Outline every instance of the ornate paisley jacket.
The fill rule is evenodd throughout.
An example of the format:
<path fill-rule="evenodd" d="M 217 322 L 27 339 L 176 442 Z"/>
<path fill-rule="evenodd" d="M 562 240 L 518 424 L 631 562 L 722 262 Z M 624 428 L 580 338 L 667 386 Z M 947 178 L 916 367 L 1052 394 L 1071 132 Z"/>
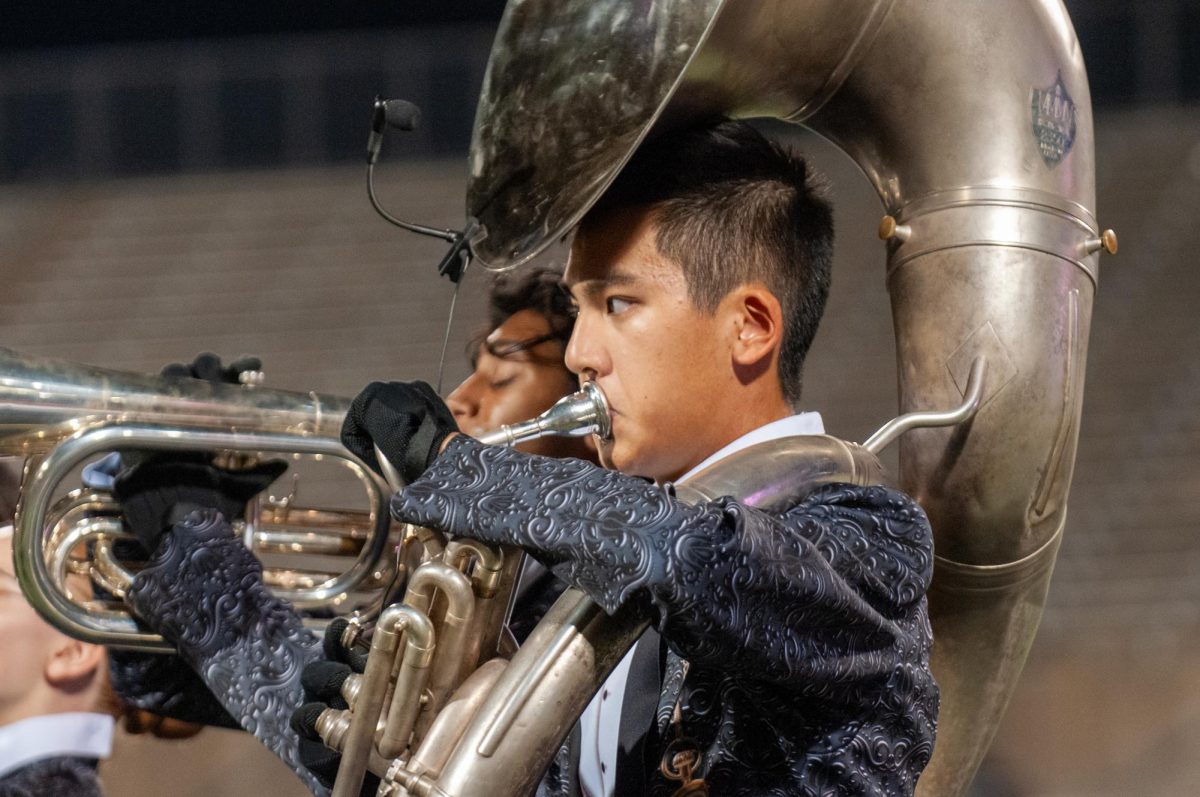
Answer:
<path fill-rule="evenodd" d="M 670 649 L 657 727 L 660 740 L 678 695 L 684 734 L 694 739 L 704 756 L 701 771 L 713 795 L 910 795 L 932 752 L 939 695 L 928 665 L 931 637 L 925 595 L 932 572 L 932 537 L 924 512 L 909 497 L 884 487 L 824 486 L 781 515 L 754 510 L 730 498 L 693 506 L 674 499 L 671 490 L 579 461 L 541 458 L 481 444 L 461 436 L 454 439 L 425 475 L 393 499 L 392 513 L 401 520 L 491 542 L 519 545 L 610 612 L 631 601 L 646 610 Z M 677 786 L 658 773 L 659 750 L 647 755 L 646 787 L 651 794 L 670 794 Z M 680 687 L 681 658 L 690 665 Z"/>
<path fill-rule="evenodd" d="M 45 759 L 32 763 L 25 767 L 0 777 L 0 797 L 104 797 L 104 793 L 97 775 L 95 760 L 64 756 Z"/>
<path fill-rule="evenodd" d="M 300 616 L 285 602 L 274 596 L 263 582 L 261 564 L 240 541 L 222 515 L 214 509 L 195 511 L 166 534 L 146 567 L 137 574 L 125 598 L 135 613 L 177 647 L 179 657 L 113 652 L 109 667 L 114 689 L 131 705 L 165 715 L 209 724 L 238 726 L 250 732 L 294 770 L 315 795 L 329 793 L 300 762 L 298 737 L 288 724 L 292 713 L 305 701 L 300 677 L 303 666 L 322 657 L 321 642 L 303 627 Z"/>
<path fill-rule="evenodd" d="M 423 477 L 393 499 L 393 512 L 399 519 L 481 539 L 521 546 L 610 612 L 631 601 L 646 611 L 669 646 L 662 698 L 652 731 L 644 781 L 648 794 L 669 794 L 678 786 L 657 773 L 661 746 L 677 698 L 681 709 L 681 728 L 702 749 L 702 774 L 715 795 L 910 795 L 932 751 L 939 694 L 927 665 L 931 638 L 924 596 L 932 570 L 931 534 L 924 514 L 910 498 L 892 490 L 835 485 L 820 488 L 783 514 L 766 514 L 728 498 L 691 507 L 673 498 L 670 490 L 578 461 L 530 456 L 456 437 Z M 261 581 L 261 567 L 216 513 L 195 513 L 171 532 L 130 590 L 129 599 L 138 614 L 167 637 L 234 718 L 289 764 L 317 795 L 327 793 L 299 763 L 296 738 L 287 725 L 291 712 L 303 701 L 299 670 L 320 656 L 320 646 L 286 604 L 273 597 Z M 123 694 L 145 708 L 199 704 L 192 687 L 150 674 L 134 658 L 114 668 Z M 561 755 L 541 793 L 567 793 Z"/>

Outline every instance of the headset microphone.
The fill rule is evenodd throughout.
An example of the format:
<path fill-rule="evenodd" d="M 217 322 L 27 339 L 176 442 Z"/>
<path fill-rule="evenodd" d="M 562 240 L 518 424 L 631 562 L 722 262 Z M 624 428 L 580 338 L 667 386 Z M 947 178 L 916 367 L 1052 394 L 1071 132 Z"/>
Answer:
<path fill-rule="evenodd" d="M 376 96 L 374 106 L 368 143 L 367 162 L 373 165 L 378 159 L 386 129 L 390 127 L 405 131 L 414 131 L 419 124 L 421 115 L 420 109 L 413 103 L 403 100 L 385 100 Z"/>

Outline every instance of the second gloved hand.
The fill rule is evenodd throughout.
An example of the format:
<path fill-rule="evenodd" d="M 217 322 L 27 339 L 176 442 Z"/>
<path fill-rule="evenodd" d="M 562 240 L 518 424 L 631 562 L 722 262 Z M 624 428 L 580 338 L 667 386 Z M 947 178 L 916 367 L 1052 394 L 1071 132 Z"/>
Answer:
<path fill-rule="evenodd" d="M 437 456 L 445 439 L 459 430 L 450 409 L 427 383 L 418 382 L 372 382 L 355 398 L 346 416 L 341 434 L 343 444 L 378 473 L 383 474 L 374 450 L 376 446 L 397 469 L 406 483 L 411 483 L 421 476 Z"/>
<path fill-rule="evenodd" d="M 229 469 L 215 464 L 213 452 L 195 451 L 158 452 L 140 451 L 123 451 L 118 462 L 109 462 L 105 467 L 116 469 L 111 489 L 121 505 L 126 524 L 138 538 L 147 554 L 153 554 L 161 537 L 167 529 L 196 509 L 217 509 L 230 524 L 242 515 L 249 500 L 268 486 L 288 468 L 286 462 L 279 460 L 261 462 L 242 469 Z M 216 354 L 205 352 L 197 355 L 190 364 L 172 363 L 163 367 L 160 374 L 165 377 L 198 379 L 216 384 L 238 384 L 244 375 L 260 372 L 263 363 L 257 356 L 243 355 L 226 366 Z"/>
<path fill-rule="evenodd" d="M 191 363 L 171 363 L 163 367 L 161 375 L 167 377 L 185 377 L 203 380 L 218 384 L 241 384 L 244 378 L 256 373 L 261 377 L 262 360 L 254 355 L 243 355 L 225 366 L 218 355 L 208 352 L 202 352 L 195 357 Z"/>
<path fill-rule="evenodd" d="M 291 727 L 299 737 L 299 754 L 301 762 L 324 785 L 331 788 L 334 784 L 341 761 L 341 753 L 326 746 L 317 731 L 317 723 L 320 716 L 326 709 L 347 709 L 347 703 L 342 694 L 343 684 L 351 674 L 363 674 L 367 661 L 367 651 L 343 646 L 340 640 L 348 622 L 343 618 L 337 618 L 327 627 L 323 645 L 325 658 L 306 665 L 301 677 L 306 702 L 294 712 L 291 718 Z M 361 792 L 362 797 L 376 794 L 380 779 L 368 771 Z"/>
<path fill-rule="evenodd" d="M 118 474 L 112 491 L 121 505 L 126 524 L 139 540 L 148 555 L 155 551 L 162 535 L 173 525 L 196 509 L 216 509 L 231 523 L 244 513 L 247 502 L 268 486 L 287 469 L 287 463 L 281 460 L 270 460 L 245 469 L 230 470 L 208 462 L 180 460 L 173 454 L 153 454 Z"/>

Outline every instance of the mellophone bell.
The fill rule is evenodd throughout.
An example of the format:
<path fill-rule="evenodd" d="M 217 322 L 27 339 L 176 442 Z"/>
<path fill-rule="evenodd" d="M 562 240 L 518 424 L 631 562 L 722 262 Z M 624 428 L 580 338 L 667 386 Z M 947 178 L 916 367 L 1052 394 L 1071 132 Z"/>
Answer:
<path fill-rule="evenodd" d="M 883 478 L 871 452 L 899 440 L 899 485 L 929 513 L 938 549 L 929 607 L 934 631 L 933 666 L 942 694 L 938 742 L 918 793 L 937 796 L 963 794 L 991 740 L 1034 637 L 1064 524 L 1079 425 L 1091 310 L 1101 250 L 1116 252 L 1116 236 L 1096 224 L 1091 102 L 1077 39 L 1060 0 L 1005 0 L 966 7 L 948 0 L 653 0 L 631 15 L 620 0 L 513 0 L 500 24 L 477 114 L 466 199 L 474 257 L 494 269 L 517 265 L 569 232 L 646 137 L 708 117 L 771 117 L 805 126 L 832 140 L 856 161 L 881 198 L 900 379 L 900 417 L 862 448 L 823 440 L 770 459 L 779 472 L 741 459 L 680 486 L 681 496 L 754 495 L 766 505 L 782 497 L 760 487 L 782 484 L 793 498 L 831 479 L 869 485 Z M 591 694 L 645 627 L 644 619 L 606 614 L 578 591 L 569 590 L 510 661 L 496 658 L 517 557 L 471 541 L 423 536 L 426 562 L 408 576 L 403 600 L 350 625 L 351 636 L 374 627 L 366 673 L 345 683 L 350 710 L 322 715 L 319 728 L 328 745 L 344 752 L 335 795 L 355 795 L 368 768 L 399 794 L 518 794 L 526 792 Z M 94 495 L 52 508 L 53 486 L 82 459 L 112 446 L 89 410 L 73 415 L 48 413 L 24 425 L 11 450 L 34 457 L 25 494 L 18 565 L 32 601 L 72 634 L 111 644 L 162 646 L 123 616 L 78 617 L 55 583 L 78 543 L 113 535 L 113 524 L 80 525 Z M 202 448 L 335 454 L 329 431 L 346 407 L 326 399 L 207 387 L 209 394 L 185 399 L 190 443 Z M 378 571 L 388 535 L 384 481 L 354 461 L 374 508 L 348 525 L 370 528 L 349 571 L 305 586 L 318 594 Z M 130 397 L 160 395 L 135 382 L 104 382 L 105 411 L 129 418 L 146 446 L 183 447 L 168 434 L 156 438 Z M 42 410 L 41 379 L 28 378 L 25 397 L 2 402 Z M 120 570 L 106 562 L 88 566 L 119 589 Z M 437 601 L 453 623 L 436 629 L 428 618 Z M 62 441 L 48 454 L 42 440 Z"/>

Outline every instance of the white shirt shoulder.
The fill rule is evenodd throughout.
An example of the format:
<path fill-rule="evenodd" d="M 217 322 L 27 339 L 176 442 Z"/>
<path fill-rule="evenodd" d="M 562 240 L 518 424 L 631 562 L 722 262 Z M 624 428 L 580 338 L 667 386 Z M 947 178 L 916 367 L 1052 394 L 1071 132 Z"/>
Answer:
<path fill-rule="evenodd" d="M 110 715 L 84 712 L 73 712 L 38 716 L 18 721 L 0 728 L 0 777 L 40 760 L 59 757 L 74 757 L 103 760 L 111 755 L 115 720 Z"/>

